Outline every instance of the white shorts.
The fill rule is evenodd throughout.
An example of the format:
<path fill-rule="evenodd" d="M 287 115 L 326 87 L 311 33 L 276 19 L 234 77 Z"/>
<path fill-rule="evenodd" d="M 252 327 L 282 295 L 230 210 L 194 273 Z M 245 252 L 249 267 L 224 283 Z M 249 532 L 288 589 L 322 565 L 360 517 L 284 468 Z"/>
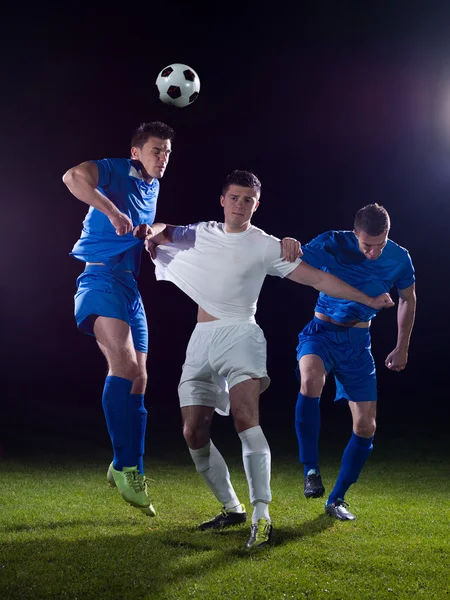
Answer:
<path fill-rule="evenodd" d="M 189 342 L 178 390 L 181 407 L 196 405 L 214 407 L 219 414 L 229 416 L 230 406 L 228 390 L 239 383 L 252 378 L 261 379 L 261 393 L 267 389 L 270 383 L 266 366 L 266 341 L 262 330 L 253 319 L 246 321 L 238 321 L 234 319 L 223 319 L 204 323 L 197 323 Z"/>

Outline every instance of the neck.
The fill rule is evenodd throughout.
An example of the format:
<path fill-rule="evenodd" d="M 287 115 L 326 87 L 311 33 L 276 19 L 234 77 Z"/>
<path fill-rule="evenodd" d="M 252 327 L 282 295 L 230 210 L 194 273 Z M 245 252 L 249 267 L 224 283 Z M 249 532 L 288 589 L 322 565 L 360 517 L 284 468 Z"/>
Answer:
<path fill-rule="evenodd" d="M 251 227 L 251 223 L 249 221 L 239 227 L 234 226 L 226 222 L 225 223 L 224 229 L 226 233 L 239 233 L 243 232 L 247 230 Z"/>
<path fill-rule="evenodd" d="M 151 183 L 152 182 L 154 178 L 148 174 L 144 167 L 142 165 L 141 168 L 142 176 L 147 183 Z"/>
<path fill-rule="evenodd" d="M 131 159 L 136 162 L 138 167 L 141 172 L 142 177 L 147 183 L 151 183 L 152 182 L 154 178 L 148 174 L 142 163 L 139 159 Z"/>

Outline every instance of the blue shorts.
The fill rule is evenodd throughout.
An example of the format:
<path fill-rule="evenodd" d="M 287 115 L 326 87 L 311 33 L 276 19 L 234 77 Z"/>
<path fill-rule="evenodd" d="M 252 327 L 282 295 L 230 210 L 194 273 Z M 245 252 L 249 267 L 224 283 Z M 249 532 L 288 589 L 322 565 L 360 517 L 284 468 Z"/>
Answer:
<path fill-rule="evenodd" d="M 335 400 L 346 399 L 356 402 L 377 400 L 377 385 L 375 364 L 371 351 L 371 343 L 370 332 L 368 328 L 357 328 L 347 327 L 326 322 L 314 317 L 299 334 L 299 343 L 297 347 L 297 360 L 306 355 L 311 354 L 319 356 L 324 363 L 327 374 L 333 373 L 336 384 L 336 395 Z"/>
<path fill-rule="evenodd" d="M 137 287 L 137 283 L 132 273 L 121 271 L 112 271 L 109 267 L 100 265 L 91 265 L 86 267 L 77 280 L 77 291 L 75 295 L 75 319 L 80 330 L 90 335 L 94 335 L 93 328 L 96 316 L 101 316 L 119 319 L 128 323 L 131 330 L 134 346 L 136 350 L 144 353 L 148 353 L 148 332 L 146 316 L 141 297 Z"/>

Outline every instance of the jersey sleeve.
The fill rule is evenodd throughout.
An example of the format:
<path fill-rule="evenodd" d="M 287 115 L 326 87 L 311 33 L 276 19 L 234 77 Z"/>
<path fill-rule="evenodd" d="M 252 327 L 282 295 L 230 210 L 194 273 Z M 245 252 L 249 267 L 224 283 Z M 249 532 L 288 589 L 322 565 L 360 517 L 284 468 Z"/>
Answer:
<path fill-rule="evenodd" d="M 201 224 L 200 223 L 196 223 L 185 226 L 179 226 L 174 229 L 172 235 L 172 243 L 176 246 L 180 248 L 186 249 L 194 246 L 196 239 L 198 230 Z"/>
<path fill-rule="evenodd" d="M 281 253 L 281 240 L 273 236 L 268 236 L 267 244 L 264 257 L 264 263 L 266 271 L 268 275 L 277 276 L 283 278 L 290 274 L 302 261 L 300 258 L 293 262 L 289 262 L 282 258 Z"/>
<path fill-rule="evenodd" d="M 411 286 L 415 281 L 415 271 L 410 255 L 406 250 L 405 257 L 405 262 L 403 270 L 402 270 L 400 278 L 395 281 L 395 284 L 398 289 L 401 290 L 405 289 Z"/>
<path fill-rule="evenodd" d="M 324 266 L 326 266 L 329 260 L 330 253 L 330 249 L 333 243 L 333 239 L 329 232 L 321 234 L 302 247 L 303 254 L 302 259 L 309 265 L 319 269 Z"/>
<path fill-rule="evenodd" d="M 90 161 L 97 165 L 98 173 L 98 187 L 106 188 L 110 184 L 112 176 L 112 167 L 110 159 L 103 159 L 101 160 L 96 160 Z"/>

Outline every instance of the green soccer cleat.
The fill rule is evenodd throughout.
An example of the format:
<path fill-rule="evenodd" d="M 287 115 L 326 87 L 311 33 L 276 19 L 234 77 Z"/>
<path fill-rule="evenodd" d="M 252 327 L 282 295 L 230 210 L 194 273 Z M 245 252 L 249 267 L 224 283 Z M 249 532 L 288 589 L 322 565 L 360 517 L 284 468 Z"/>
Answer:
<path fill-rule="evenodd" d="M 156 512 L 147 495 L 147 481 L 144 476 L 140 474 L 137 467 L 124 467 L 122 471 L 115 470 L 112 462 L 108 468 L 107 477 L 108 483 L 110 487 L 117 487 L 123 499 L 132 506 L 138 508 L 146 515 L 152 517 L 156 516 Z"/>
<path fill-rule="evenodd" d="M 257 523 L 252 524 L 251 533 L 250 537 L 247 542 L 246 547 L 248 549 L 258 549 L 266 546 L 270 544 L 272 539 L 273 529 L 272 524 L 264 518 L 260 518 Z"/>

